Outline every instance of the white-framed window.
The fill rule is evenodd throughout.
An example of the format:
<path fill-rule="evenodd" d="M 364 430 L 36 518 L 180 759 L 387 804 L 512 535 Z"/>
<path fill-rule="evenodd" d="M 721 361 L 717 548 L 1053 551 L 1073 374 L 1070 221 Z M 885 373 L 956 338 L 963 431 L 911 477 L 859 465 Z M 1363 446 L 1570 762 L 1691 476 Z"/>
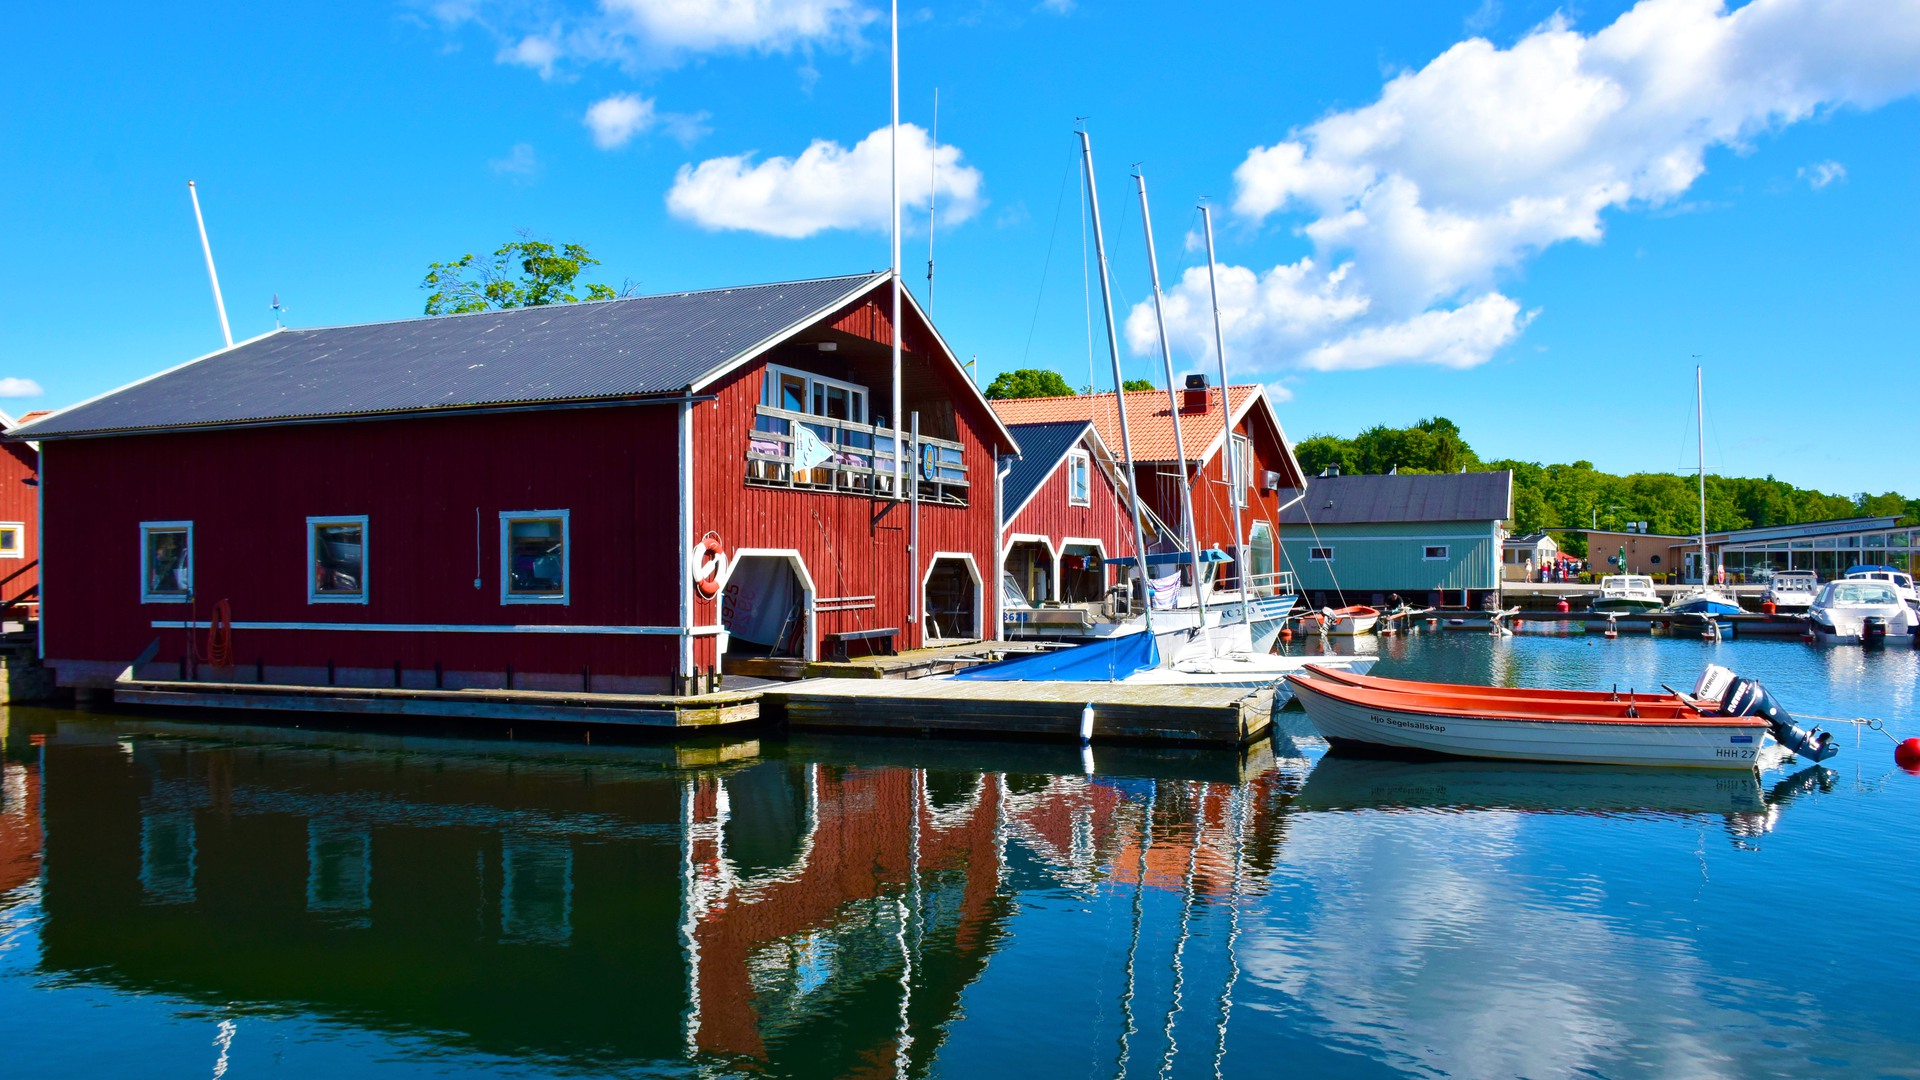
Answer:
<path fill-rule="evenodd" d="M 501 603 L 506 604 L 568 604 L 570 583 L 569 510 L 542 510 L 538 511 L 504 511 L 500 513 L 501 569 Z"/>
<path fill-rule="evenodd" d="M 1309 547 L 1309 561 L 1329 562 L 1334 561 L 1334 549 L 1330 547 Z"/>
<path fill-rule="evenodd" d="M 829 378 L 811 373 L 770 364 L 765 369 L 761 405 L 862 424 L 868 422 L 866 407 L 868 387 Z"/>
<path fill-rule="evenodd" d="M 1091 465 L 1089 452 L 1074 450 L 1069 452 L 1067 460 L 1069 497 L 1069 505 L 1084 506 L 1090 505 L 1090 482 Z"/>
<path fill-rule="evenodd" d="M 307 517 L 307 581 L 309 603 L 351 603 L 364 604 L 368 602 L 368 518 L 364 515 L 355 516 Z"/>
<path fill-rule="evenodd" d="M 18 522 L 0 522 L 0 558 L 23 558 L 25 550 L 25 524 Z"/>
<path fill-rule="evenodd" d="M 1251 441 L 1248 437 L 1236 434 L 1231 439 L 1231 462 L 1233 479 L 1232 494 L 1235 506 L 1246 508 L 1251 486 L 1253 460 Z"/>
<path fill-rule="evenodd" d="M 1423 549 L 1423 561 L 1442 561 L 1449 558 L 1449 545 L 1426 545 Z"/>
<path fill-rule="evenodd" d="M 141 599 L 143 603 L 184 603 L 191 598 L 193 583 L 193 523 L 189 521 L 151 521 L 140 523 Z"/>

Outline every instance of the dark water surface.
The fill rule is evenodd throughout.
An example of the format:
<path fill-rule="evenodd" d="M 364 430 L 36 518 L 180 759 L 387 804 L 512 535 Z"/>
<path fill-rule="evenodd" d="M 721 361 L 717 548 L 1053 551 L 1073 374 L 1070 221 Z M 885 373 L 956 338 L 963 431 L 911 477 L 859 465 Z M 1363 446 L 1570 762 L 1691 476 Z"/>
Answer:
<path fill-rule="evenodd" d="M 1868 732 L 1823 771 L 1776 763 L 1759 775 L 1372 761 L 1327 756 L 1310 740 L 1281 739 L 1247 756 L 1095 748 L 1090 777 L 1077 749 L 938 741 L 794 737 L 663 747 L 301 729 L 16 709 L 8 716 L 0 800 L 0 1011 L 13 1035 L 0 1059 L 8 1076 L 792 1075 L 797 1076 L 1918 1076 L 1920 779 L 1895 769 L 1888 739 Z M 1914 652 L 1819 651 L 1795 642 L 1444 636 L 1388 640 L 1379 673 L 1524 685 L 1689 686 L 1707 658 L 1763 678 L 1791 710 L 1882 717 L 1900 734 L 1920 734 Z"/>

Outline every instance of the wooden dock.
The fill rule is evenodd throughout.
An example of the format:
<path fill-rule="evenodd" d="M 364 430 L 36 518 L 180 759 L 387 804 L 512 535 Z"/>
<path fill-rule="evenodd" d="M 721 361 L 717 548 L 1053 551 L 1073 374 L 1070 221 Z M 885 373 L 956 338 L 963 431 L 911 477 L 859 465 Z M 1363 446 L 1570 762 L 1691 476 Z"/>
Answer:
<path fill-rule="evenodd" d="M 1079 741 L 1083 706 L 1094 707 L 1092 742 L 1144 742 L 1241 746 L 1265 733 L 1271 724 L 1273 691 L 1233 688 L 1070 682 L 985 682 L 926 679 L 879 683 L 869 679 L 820 679 L 766 689 L 765 701 L 795 729 L 844 729 L 906 733 L 948 733 Z"/>
<path fill-rule="evenodd" d="M 760 717 L 759 686 L 690 696 L 522 691 L 495 689 L 436 690 L 154 680 L 126 680 L 114 687 L 114 701 L 126 704 L 201 709 L 214 709 L 599 724 L 674 731 L 685 731 L 754 721 Z"/>
<path fill-rule="evenodd" d="M 897 654 L 854 657 L 845 661 L 813 660 L 782 657 L 726 657 L 725 674 L 784 681 L 831 678 L 866 679 L 915 679 L 950 673 L 968 667 L 1048 649 L 1052 646 L 1041 643 L 1017 643 L 982 641 L 906 650 Z"/>

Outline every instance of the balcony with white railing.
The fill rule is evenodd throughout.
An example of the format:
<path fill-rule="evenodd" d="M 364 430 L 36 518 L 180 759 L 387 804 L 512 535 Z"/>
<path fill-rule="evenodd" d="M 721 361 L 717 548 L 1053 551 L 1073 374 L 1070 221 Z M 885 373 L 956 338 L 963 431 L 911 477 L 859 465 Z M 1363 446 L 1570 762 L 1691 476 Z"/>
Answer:
<path fill-rule="evenodd" d="M 759 404 L 745 454 L 746 483 L 757 486 L 894 498 L 896 447 L 905 446 L 907 453 L 904 470 L 908 483 L 917 485 L 918 495 L 924 501 L 966 506 L 970 487 L 961 443 L 920 434 L 916 447 L 912 435 L 891 428 Z M 818 460 L 800 468 L 808 448 Z M 818 447 L 799 432 L 808 431 Z M 904 496 L 915 488 L 901 487 Z"/>

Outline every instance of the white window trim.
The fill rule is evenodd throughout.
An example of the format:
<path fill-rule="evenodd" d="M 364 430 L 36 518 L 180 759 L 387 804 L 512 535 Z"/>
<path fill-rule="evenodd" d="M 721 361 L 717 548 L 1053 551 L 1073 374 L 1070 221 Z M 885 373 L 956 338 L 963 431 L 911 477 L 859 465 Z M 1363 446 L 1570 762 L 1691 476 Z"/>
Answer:
<path fill-rule="evenodd" d="M 1070 506 L 1091 506 L 1091 455 L 1085 450 L 1071 450 L 1068 454 L 1068 502 Z M 1084 487 L 1085 493 L 1084 497 L 1074 498 L 1074 478 L 1076 469 L 1081 470 L 1085 478 Z"/>
<path fill-rule="evenodd" d="M 812 412 L 813 386 L 817 384 L 832 388 L 839 388 L 862 395 L 863 416 L 856 420 L 849 420 L 841 422 L 868 425 L 872 423 L 873 401 L 871 391 L 869 387 L 823 376 L 801 369 L 767 364 L 761 396 L 762 404 L 780 408 L 778 390 L 781 375 L 791 375 L 802 380 L 806 387 L 803 408 L 797 411 L 811 415 L 821 415 Z M 776 392 L 772 395 L 776 400 L 772 402 L 766 402 L 768 385 L 774 387 Z"/>
<path fill-rule="evenodd" d="M 1252 483 L 1252 441 L 1250 437 L 1234 433 L 1229 440 L 1229 459 L 1233 472 L 1233 482 L 1231 490 L 1231 497 L 1235 506 L 1245 508 L 1249 506 Z"/>
<path fill-rule="evenodd" d="M 1447 561 L 1450 556 L 1450 545 L 1445 544 L 1437 545 L 1423 545 L 1422 561 Z M 1435 549 L 1439 549 L 1440 554 L 1436 556 L 1429 553 Z"/>
<path fill-rule="evenodd" d="M 141 603 L 189 603 L 194 591 L 192 583 L 197 575 L 197 564 L 194 546 L 194 527 L 192 521 L 144 521 L 139 523 L 139 546 L 138 567 Z M 152 593 L 148 586 L 148 558 L 149 534 L 154 531 L 184 531 L 186 535 L 186 561 L 189 571 L 189 589 L 184 593 Z"/>
<path fill-rule="evenodd" d="M 11 550 L 0 546 L 0 558 L 10 558 L 19 559 L 24 558 L 26 545 L 25 540 L 25 524 L 21 522 L 10 522 L 0 522 L 0 530 L 11 529 L 15 530 L 16 541 Z"/>
<path fill-rule="evenodd" d="M 1335 552 L 1333 546 L 1310 546 L 1308 550 L 1309 561 L 1320 562 L 1334 562 Z M 1324 556 L 1316 553 L 1325 552 Z"/>
<path fill-rule="evenodd" d="M 570 511 L 562 509 L 546 510 L 503 511 L 499 513 L 500 525 L 499 564 L 500 580 L 501 604 L 535 604 L 570 605 L 571 565 Z M 558 594 L 514 594 L 510 592 L 511 553 L 510 548 L 510 522 L 517 520 L 558 518 L 562 525 L 562 588 Z"/>
<path fill-rule="evenodd" d="M 367 605 L 370 592 L 370 535 L 367 515 L 337 515 L 333 516 L 310 516 L 306 518 L 307 544 L 306 576 L 307 580 L 307 603 L 312 604 L 352 604 Z M 361 557 L 360 590 L 357 595 L 323 594 L 315 590 L 315 534 L 317 526 L 357 524 L 361 531 Z"/>

